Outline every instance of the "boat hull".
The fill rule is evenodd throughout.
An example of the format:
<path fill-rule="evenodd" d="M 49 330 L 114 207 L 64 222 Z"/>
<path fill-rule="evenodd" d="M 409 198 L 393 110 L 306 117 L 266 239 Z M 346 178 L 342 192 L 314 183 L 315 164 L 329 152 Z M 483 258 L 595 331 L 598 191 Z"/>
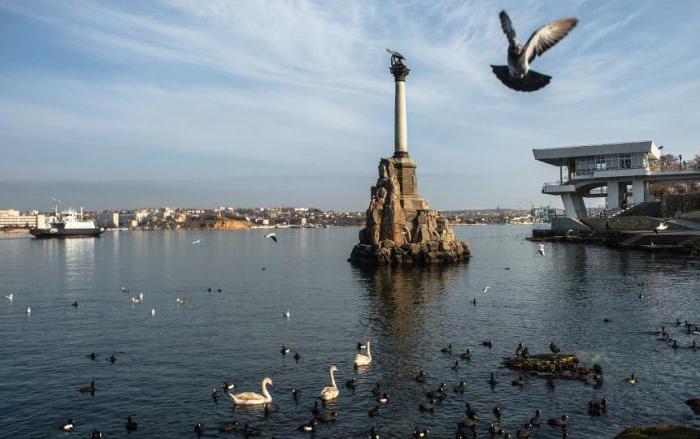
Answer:
<path fill-rule="evenodd" d="M 98 237 L 105 231 L 101 229 L 67 229 L 52 228 L 50 229 L 31 229 L 30 233 L 37 238 L 43 239 L 48 238 L 77 238 Z"/>

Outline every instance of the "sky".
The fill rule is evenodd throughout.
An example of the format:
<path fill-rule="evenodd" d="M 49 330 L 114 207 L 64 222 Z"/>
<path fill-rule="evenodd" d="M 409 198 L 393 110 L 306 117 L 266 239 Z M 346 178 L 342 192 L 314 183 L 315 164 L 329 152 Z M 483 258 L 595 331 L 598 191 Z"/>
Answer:
<path fill-rule="evenodd" d="M 89 209 L 118 209 L 150 206 L 207 207 L 228 206 L 311 206 L 324 209 L 361 210 L 367 206 L 379 158 L 393 154 L 393 79 L 388 71 L 387 46 L 402 52 L 411 71 L 406 83 L 409 152 L 418 164 L 419 193 L 440 210 L 561 204 L 557 198 L 541 194 L 542 183 L 558 179 L 558 168 L 534 161 L 532 148 L 654 139 L 667 152 L 691 157 L 699 152 L 700 88 L 697 25 L 700 20 L 700 1 L 557 1 L 467 1 L 463 0 L 301 1 L 145 0 L 137 2 L 66 0 L 0 0 L 0 208 L 50 209 L 52 196 Z M 505 64 L 507 42 L 499 27 L 498 12 L 506 8 L 522 42 L 538 27 L 553 19 L 575 16 L 580 22 L 571 34 L 533 63 L 533 69 L 554 77 L 549 85 L 536 93 L 518 93 L 504 87 L 492 73 L 489 64 Z"/>

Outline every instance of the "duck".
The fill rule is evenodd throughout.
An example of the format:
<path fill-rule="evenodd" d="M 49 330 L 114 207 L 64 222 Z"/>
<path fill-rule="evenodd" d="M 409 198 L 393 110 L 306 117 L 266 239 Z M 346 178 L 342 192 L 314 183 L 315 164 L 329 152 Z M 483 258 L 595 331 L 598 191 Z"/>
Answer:
<path fill-rule="evenodd" d="M 461 380 L 458 384 L 453 387 L 454 392 L 457 393 L 463 394 L 464 393 L 466 389 L 466 385 L 465 381 Z"/>
<path fill-rule="evenodd" d="M 522 375 L 519 375 L 517 379 L 513 381 L 512 380 L 512 385 L 515 386 L 519 387 L 523 387 L 525 383 L 524 379 Z"/>
<path fill-rule="evenodd" d="M 547 421 L 547 424 L 554 427 L 560 427 L 564 428 L 567 426 L 567 422 L 568 416 L 565 414 L 558 418 L 552 418 Z"/>
<path fill-rule="evenodd" d="M 473 413 L 468 413 L 465 418 L 460 424 L 462 427 L 467 428 L 473 429 L 477 426 L 478 420 L 477 416 L 472 412 Z"/>
<path fill-rule="evenodd" d="M 375 406 L 375 407 L 369 410 L 368 413 L 369 417 L 376 417 L 380 415 L 380 408 L 379 406 Z"/>
<path fill-rule="evenodd" d="M 100 431 L 96 430 L 94 430 L 91 434 L 91 439 L 102 439 L 103 437 L 102 433 Z"/>
<path fill-rule="evenodd" d="M 94 379 L 93 379 L 90 384 L 89 386 L 86 386 L 79 389 L 80 392 L 83 393 L 89 393 L 94 394 L 96 390 Z"/>
<path fill-rule="evenodd" d="M 420 430 L 417 426 L 414 430 L 412 438 L 417 439 L 423 439 L 428 438 L 428 437 L 430 430 L 428 429 L 424 429 Z"/>
<path fill-rule="evenodd" d="M 430 400 L 422 402 L 419 406 L 419 410 L 422 411 L 428 411 L 432 412 L 434 411 L 436 400 L 431 398 Z"/>
<path fill-rule="evenodd" d="M 297 430 L 303 432 L 311 432 L 315 431 L 317 423 L 318 422 L 314 419 L 313 419 L 308 422 L 298 427 Z"/>
<path fill-rule="evenodd" d="M 245 392 L 234 395 L 229 392 L 229 396 L 233 399 L 233 404 L 239 406 L 261 405 L 271 403 L 272 399 L 267 389 L 268 385 L 272 386 L 273 382 L 270 377 L 265 377 L 261 382 L 261 394 L 250 392 Z"/>
<path fill-rule="evenodd" d="M 471 353 L 470 349 L 467 349 L 466 351 L 460 354 L 460 358 L 466 360 L 470 360 L 471 358 Z"/>
<path fill-rule="evenodd" d="M 490 377 L 488 381 L 488 383 L 492 386 L 493 386 L 499 383 L 498 382 L 495 378 L 494 375 L 494 373 L 490 373 Z"/>
<path fill-rule="evenodd" d="M 116 357 L 113 352 L 108 359 L 112 365 L 113 364 L 116 362 Z"/>
<path fill-rule="evenodd" d="M 452 346 L 451 344 L 447 344 L 449 345 L 442 348 L 441 347 L 441 352 L 444 353 L 451 354 L 452 352 Z"/>
<path fill-rule="evenodd" d="M 297 364 L 300 360 L 301 358 L 301 354 L 300 356 L 299 352 L 295 352 L 294 357 L 293 357 L 296 363 L 297 361 Z"/>
<path fill-rule="evenodd" d="M 488 347 L 490 349 L 492 348 L 493 344 L 491 339 L 485 341 L 484 342 L 483 340 L 482 345 Z"/>
<path fill-rule="evenodd" d="M 560 352 L 560 348 L 552 341 L 550 341 L 549 348 L 551 352 L 555 354 L 559 354 Z"/>
<path fill-rule="evenodd" d="M 338 369 L 335 365 L 331 365 L 329 370 L 331 381 L 331 386 L 326 386 L 328 387 L 323 388 L 320 394 L 320 399 L 323 401 L 328 401 L 335 400 L 339 395 L 339 391 L 335 381 L 334 374 Z"/>
<path fill-rule="evenodd" d="M 214 401 L 218 401 L 218 400 L 222 394 L 220 393 L 218 389 L 214 388 L 213 389 L 211 395 L 211 396 Z"/>
<path fill-rule="evenodd" d="M 78 301 L 77 299 L 73 302 L 72 302 L 71 306 L 74 307 L 76 307 L 77 309 L 78 305 Z"/>
<path fill-rule="evenodd" d="M 365 350 L 366 348 L 366 353 L 358 352 L 355 357 L 354 364 L 355 367 L 359 367 L 371 365 L 372 359 L 370 348 L 370 340 L 368 339 L 366 343 Z"/>
<path fill-rule="evenodd" d="M 436 390 L 427 392 L 426 395 L 427 398 L 439 400 L 444 400 L 446 397 L 445 384 L 441 383 L 439 387 Z"/>
<path fill-rule="evenodd" d="M 356 382 L 355 378 L 350 378 L 352 379 L 347 380 L 345 384 L 346 388 L 353 390 L 357 389 L 356 388 Z"/>
<path fill-rule="evenodd" d="M 293 400 L 298 401 L 299 395 L 301 394 L 301 390 L 296 388 L 293 388 L 292 391 Z"/>
<path fill-rule="evenodd" d="M 336 411 L 332 411 L 329 413 L 323 413 L 318 415 L 317 418 L 320 422 L 324 423 L 328 423 L 332 422 L 336 420 L 337 413 Z"/>
<path fill-rule="evenodd" d="M 278 406 L 272 403 L 268 403 L 264 405 L 264 416 L 266 417 L 273 413 L 277 412 L 278 410 Z"/>
<path fill-rule="evenodd" d="M 459 367 L 459 362 L 457 361 L 455 361 L 454 365 L 451 366 L 451 368 L 453 371 L 457 371 L 458 370 L 460 366 Z"/>
<path fill-rule="evenodd" d="M 529 425 L 536 427 L 539 427 L 541 423 L 541 417 L 540 419 L 541 414 L 541 410 L 536 408 L 534 417 L 530 418 Z"/>
<path fill-rule="evenodd" d="M 500 421 L 501 415 L 502 415 L 502 411 L 501 411 L 500 407 L 496 406 L 497 407 L 494 407 L 492 411 L 495 417 Z"/>
<path fill-rule="evenodd" d="M 66 432 L 70 432 L 74 430 L 76 425 L 75 421 L 71 418 L 69 418 L 67 422 L 59 426 L 59 430 Z"/>
<path fill-rule="evenodd" d="M 369 432 L 369 439 L 380 439 L 380 437 L 376 427 L 371 427 L 370 431 Z"/>
<path fill-rule="evenodd" d="M 371 392 L 375 397 L 380 395 L 381 393 L 381 385 L 380 383 L 376 383 L 375 387 L 374 387 Z"/>
<path fill-rule="evenodd" d="M 197 423 L 194 427 L 194 431 L 200 435 L 205 432 L 205 428 L 204 424 L 200 423 Z"/>
<path fill-rule="evenodd" d="M 290 352 L 290 349 L 284 345 L 281 346 L 280 352 L 283 356 Z"/>
<path fill-rule="evenodd" d="M 223 390 L 225 391 L 229 391 L 234 389 L 235 387 L 235 385 L 227 382 L 226 380 L 223 385 Z"/>
<path fill-rule="evenodd" d="M 521 439 L 525 439 L 529 438 L 529 425 L 524 425 L 524 426 L 518 429 L 516 433 L 516 438 Z"/>
<path fill-rule="evenodd" d="M 387 394 L 388 393 L 382 393 L 381 395 L 377 397 L 377 402 L 379 402 L 381 404 L 386 404 L 389 402 L 389 398 Z"/>
<path fill-rule="evenodd" d="M 599 403 L 594 401 L 589 401 L 588 404 L 588 414 L 591 416 L 601 416 L 602 412 L 601 408 Z"/>
<path fill-rule="evenodd" d="M 177 297 L 176 299 L 176 303 L 179 304 L 183 304 L 185 303 L 185 299 L 183 298 Z"/>
<path fill-rule="evenodd" d="M 637 378 L 636 380 L 635 374 L 630 374 L 632 375 L 625 380 L 630 384 L 635 385 L 637 382 Z"/>
<path fill-rule="evenodd" d="M 421 369 L 415 379 L 416 381 L 420 383 L 425 383 L 426 381 L 426 379 L 425 372 L 422 370 Z"/>
<path fill-rule="evenodd" d="M 126 427 L 127 431 L 136 431 L 138 428 L 138 424 L 129 416 L 128 415 L 127 420 Z"/>
<path fill-rule="evenodd" d="M 91 360 L 96 360 L 96 357 L 99 355 L 95 352 L 92 352 L 87 355 Z"/>

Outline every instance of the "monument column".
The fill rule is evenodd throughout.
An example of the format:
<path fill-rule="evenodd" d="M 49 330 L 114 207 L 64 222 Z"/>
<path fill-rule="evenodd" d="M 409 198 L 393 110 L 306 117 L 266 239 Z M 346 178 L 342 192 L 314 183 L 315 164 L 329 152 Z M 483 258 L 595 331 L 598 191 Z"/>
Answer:
<path fill-rule="evenodd" d="M 403 60 L 393 55 L 390 70 L 395 79 L 395 150 L 394 157 L 400 158 L 404 157 L 408 157 L 407 132 L 407 118 L 406 107 L 405 84 L 405 80 L 411 70 L 401 61 Z"/>

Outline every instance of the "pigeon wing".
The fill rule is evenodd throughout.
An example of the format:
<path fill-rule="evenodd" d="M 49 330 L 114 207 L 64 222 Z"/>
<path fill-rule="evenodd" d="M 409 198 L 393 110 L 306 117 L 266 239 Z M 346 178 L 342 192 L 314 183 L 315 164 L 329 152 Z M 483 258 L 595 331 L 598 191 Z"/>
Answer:
<path fill-rule="evenodd" d="M 517 36 L 511 21 L 507 13 L 503 9 L 499 14 L 502 29 L 508 40 L 511 45 L 515 45 Z"/>
<path fill-rule="evenodd" d="M 536 30 L 531 36 L 523 48 L 523 53 L 529 64 L 537 56 L 541 56 L 545 51 L 552 47 L 565 37 L 578 23 L 577 18 L 567 18 L 561 20 L 553 21 Z"/>

